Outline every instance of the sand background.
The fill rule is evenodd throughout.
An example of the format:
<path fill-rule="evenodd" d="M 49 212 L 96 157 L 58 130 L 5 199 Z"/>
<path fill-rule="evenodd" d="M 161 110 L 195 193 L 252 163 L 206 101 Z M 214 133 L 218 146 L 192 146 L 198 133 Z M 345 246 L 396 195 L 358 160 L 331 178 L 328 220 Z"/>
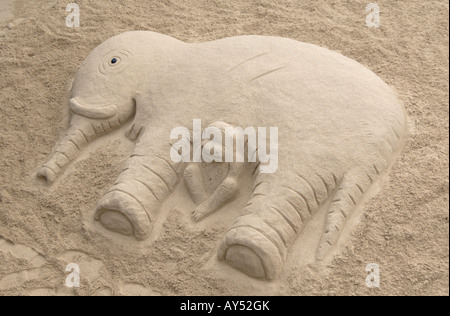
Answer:
<path fill-rule="evenodd" d="M 77 0 L 81 10 L 81 27 L 73 30 L 65 26 L 67 1 L 21 0 L 0 0 L 0 295 L 233 295 L 264 294 L 287 295 L 449 295 L 449 96 L 448 92 L 449 58 L 449 1 L 376 1 L 381 8 L 381 28 L 370 29 L 365 26 L 367 1 L 289 1 L 260 0 L 256 1 L 151 0 L 109 1 Z M 95 204 L 121 171 L 133 144 L 124 138 L 123 129 L 93 144 L 54 186 L 48 187 L 34 177 L 36 172 L 68 125 L 67 107 L 68 83 L 87 54 L 105 39 L 128 30 L 150 30 L 166 34 L 188 42 L 198 42 L 245 34 L 270 35 L 288 37 L 335 50 L 364 64 L 396 89 L 409 114 L 411 135 L 406 148 L 383 183 L 381 192 L 362 208 L 360 220 L 328 267 L 311 264 L 299 266 L 292 255 L 279 281 L 269 283 L 250 279 L 224 265 L 215 263 L 215 249 L 226 228 L 220 217 L 214 217 L 198 225 L 190 224 L 187 211 L 176 204 L 187 197 L 182 187 L 166 205 L 164 214 L 157 224 L 155 238 L 140 247 L 98 232 L 90 221 Z M 68 261 L 80 264 L 82 286 L 76 290 L 63 287 Z M 381 289 L 367 289 L 365 266 L 375 262 L 381 266 Z"/>

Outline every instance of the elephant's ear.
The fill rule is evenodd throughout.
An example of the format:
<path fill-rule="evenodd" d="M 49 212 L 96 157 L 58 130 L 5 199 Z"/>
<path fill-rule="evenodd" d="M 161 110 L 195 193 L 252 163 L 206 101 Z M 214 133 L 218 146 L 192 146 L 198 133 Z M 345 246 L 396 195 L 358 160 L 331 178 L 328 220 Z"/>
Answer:
<path fill-rule="evenodd" d="M 67 91 L 70 92 L 72 91 L 75 79 L 75 77 L 72 77 L 72 78 L 68 80 L 67 85 Z"/>

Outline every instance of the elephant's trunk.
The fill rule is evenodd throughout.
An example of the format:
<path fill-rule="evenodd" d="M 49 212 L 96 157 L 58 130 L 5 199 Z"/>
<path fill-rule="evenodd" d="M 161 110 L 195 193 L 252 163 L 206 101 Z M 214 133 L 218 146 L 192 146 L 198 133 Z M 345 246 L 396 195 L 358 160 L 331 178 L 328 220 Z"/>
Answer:
<path fill-rule="evenodd" d="M 46 179 L 48 183 L 53 183 L 63 171 L 65 167 L 75 159 L 83 148 L 89 143 L 98 137 L 111 130 L 118 128 L 121 124 L 120 120 L 112 121 L 99 121 L 86 119 L 77 115 L 73 115 L 70 126 L 65 136 L 59 144 L 47 163 L 45 163 L 38 173 L 38 177 Z"/>

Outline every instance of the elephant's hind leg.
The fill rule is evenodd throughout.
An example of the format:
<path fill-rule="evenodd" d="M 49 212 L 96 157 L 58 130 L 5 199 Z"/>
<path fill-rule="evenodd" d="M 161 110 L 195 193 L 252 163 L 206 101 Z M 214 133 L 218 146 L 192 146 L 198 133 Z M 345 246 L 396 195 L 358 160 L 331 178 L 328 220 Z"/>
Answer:
<path fill-rule="evenodd" d="M 219 259 L 225 260 L 232 266 L 250 276 L 271 280 L 277 278 L 280 274 L 287 256 L 288 251 L 305 224 L 311 217 L 314 211 L 328 198 L 327 189 L 333 185 L 334 181 L 329 179 L 326 187 L 319 177 L 313 177 L 314 181 L 306 182 L 293 173 L 287 176 L 272 177 L 260 175 L 255 179 L 254 192 L 242 214 L 225 235 L 218 252 Z"/>

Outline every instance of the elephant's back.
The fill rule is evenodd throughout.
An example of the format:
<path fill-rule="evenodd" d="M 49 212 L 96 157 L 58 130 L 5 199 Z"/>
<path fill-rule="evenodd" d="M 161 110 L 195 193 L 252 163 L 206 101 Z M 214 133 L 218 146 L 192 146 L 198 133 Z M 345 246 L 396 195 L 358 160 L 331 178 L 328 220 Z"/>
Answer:
<path fill-rule="evenodd" d="M 312 154 L 309 149 L 314 147 L 314 153 L 335 154 L 337 159 L 350 162 L 353 155 L 357 161 L 361 157 L 360 153 L 367 155 L 382 153 L 383 158 L 388 159 L 399 144 L 397 135 L 401 137 L 405 131 L 405 111 L 394 90 L 373 72 L 357 62 L 327 49 L 285 38 L 253 36 L 241 36 L 205 43 L 187 44 L 168 59 L 170 71 L 166 71 L 158 77 L 158 83 L 172 91 L 160 97 L 166 107 L 170 101 L 166 96 L 170 94 L 173 101 L 173 114 L 183 105 L 185 122 L 174 114 L 172 120 L 188 125 L 193 118 L 201 118 L 208 124 L 217 121 L 224 121 L 235 126 L 246 127 L 277 127 L 279 132 L 279 142 L 287 156 L 305 157 Z"/>
<path fill-rule="evenodd" d="M 352 155 L 358 156 L 358 151 L 368 155 L 381 153 L 384 159 L 388 160 L 399 144 L 405 130 L 406 119 L 404 106 L 398 99 L 394 90 L 374 73 L 359 63 L 340 54 L 317 46 L 283 38 L 254 36 L 243 36 L 230 38 L 204 44 L 202 63 L 206 65 L 215 65 L 216 85 L 220 87 L 219 103 L 213 105 L 212 111 L 221 112 L 221 117 L 235 125 L 242 126 L 278 127 L 279 131 L 280 144 L 285 143 L 286 147 L 297 147 L 291 151 L 298 156 L 299 151 L 307 151 L 313 143 L 316 151 L 321 150 L 316 147 L 322 147 L 323 152 L 338 153 L 344 161 Z M 209 64 L 207 56 L 216 56 Z"/>
<path fill-rule="evenodd" d="M 262 111 L 273 109 L 278 115 L 270 116 L 270 120 L 280 117 L 283 123 L 287 117 L 317 122 L 325 118 L 329 121 L 334 117 L 345 118 L 346 122 L 354 121 L 355 123 L 378 116 L 384 116 L 379 120 L 382 124 L 390 115 L 400 119 L 404 118 L 404 108 L 393 89 L 369 69 L 359 63 L 336 52 L 318 46 L 284 38 L 257 36 L 241 36 L 205 43 L 205 53 L 214 56 L 214 64 L 218 66 L 217 73 L 225 79 L 217 85 L 230 84 L 240 90 L 258 103 L 257 109 Z"/>

